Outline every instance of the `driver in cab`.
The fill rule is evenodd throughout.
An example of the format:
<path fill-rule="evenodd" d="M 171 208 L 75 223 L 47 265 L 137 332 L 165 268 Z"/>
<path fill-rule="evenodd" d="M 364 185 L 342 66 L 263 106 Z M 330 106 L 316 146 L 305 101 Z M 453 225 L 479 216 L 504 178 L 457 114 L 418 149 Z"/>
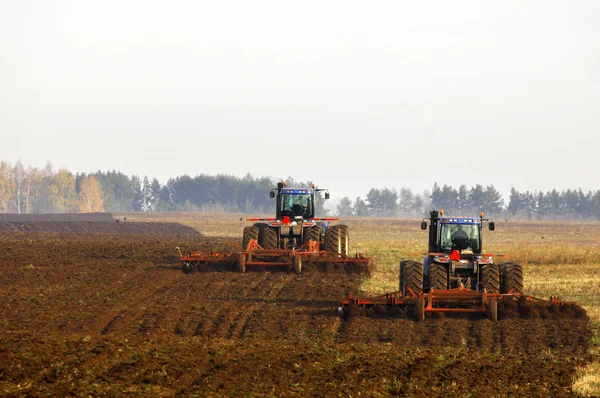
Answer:
<path fill-rule="evenodd" d="M 458 225 L 457 230 L 453 233 L 452 238 L 452 244 L 454 249 L 460 250 L 467 249 L 469 246 L 470 240 L 469 236 L 463 229 L 462 225 Z"/>
<path fill-rule="evenodd" d="M 290 197 L 288 204 L 288 208 L 290 209 L 294 216 L 302 216 L 306 207 L 305 203 L 303 203 L 303 199 L 300 195 L 295 197 Z"/>

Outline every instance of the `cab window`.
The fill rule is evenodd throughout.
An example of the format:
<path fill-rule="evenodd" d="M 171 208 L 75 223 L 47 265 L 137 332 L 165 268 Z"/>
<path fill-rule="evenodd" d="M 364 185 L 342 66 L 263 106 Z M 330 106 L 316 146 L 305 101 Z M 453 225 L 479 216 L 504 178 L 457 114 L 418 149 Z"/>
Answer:
<path fill-rule="evenodd" d="M 478 252 L 480 249 L 480 233 L 479 235 L 480 228 L 479 224 L 442 224 L 440 231 L 440 245 L 442 250 L 447 251 L 457 249 L 456 245 L 456 241 L 453 241 L 453 236 L 462 235 L 466 234 L 468 247 L 466 249 Z"/>

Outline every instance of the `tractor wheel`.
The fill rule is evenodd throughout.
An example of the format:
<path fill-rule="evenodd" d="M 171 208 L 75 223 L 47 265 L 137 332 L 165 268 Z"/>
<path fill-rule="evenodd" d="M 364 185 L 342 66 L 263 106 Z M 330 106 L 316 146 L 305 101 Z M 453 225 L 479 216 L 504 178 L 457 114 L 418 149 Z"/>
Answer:
<path fill-rule="evenodd" d="M 342 242 L 340 234 L 340 226 L 338 225 L 326 228 L 325 235 L 325 250 L 335 252 L 339 254 L 342 252 Z"/>
<path fill-rule="evenodd" d="M 423 269 L 422 264 L 414 261 L 400 261 L 400 272 L 399 279 L 400 285 L 399 289 L 402 293 L 403 296 L 406 296 L 408 292 L 409 292 L 407 288 L 410 288 L 414 293 L 418 295 L 422 294 L 423 290 Z"/>
<path fill-rule="evenodd" d="M 315 242 L 320 242 L 320 231 L 318 227 L 312 227 L 310 228 L 306 228 L 304 231 L 304 243 L 308 242 L 310 240 L 317 241 Z"/>
<path fill-rule="evenodd" d="M 424 297 L 420 296 L 422 297 L 417 298 L 415 304 L 415 312 L 416 320 L 421 322 L 425 320 L 425 302 Z"/>
<path fill-rule="evenodd" d="M 302 256 L 300 255 L 296 255 L 293 259 L 292 271 L 296 274 L 299 275 L 301 274 L 302 266 Z"/>
<path fill-rule="evenodd" d="M 347 225 L 340 225 L 340 230 L 341 250 L 341 254 L 347 257 L 349 254 L 349 238 L 348 229 L 349 229 Z"/>
<path fill-rule="evenodd" d="M 448 270 L 446 265 L 433 262 L 429 264 L 429 285 L 430 289 L 440 290 L 444 290 L 448 289 Z"/>
<path fill-rule="evenodd" d="M 245 254 L 243 253 L 241 253 L 238 258 L 237 265 L 237 271 L 243 273 L 247 272 L 246 271 L 245 260 Z"/>
<path fill-rule="evenodd" d="M 325 227 L 322 225 L 324 224 L 317 224 L 317 226 L 315 227 L 319 232 L 320 237 L 319 238 L 320 245 L 319 246 L 319 250 L 325 250 Z"/>
<path fill-rule="evenodd" d="M 258 239 L 259 245 L 261 241 L 262 243 L 263 238 L 263 234 L 265 229 L 267 228 L 267 224 L 263 223 L 254 223 L 253 226 L 257 228 L 259 232 L 258 233 Z"/>
<path fill-rule="evenodd" d="M 501 293 L 505 293 L 505 269 L 513 264 L 509 262 L 505 262 L 503 263 L 499 263 L 498 265 L 500 276 L 500 289 Z"/>
<path fill-rule="evenodd" d="M 486 289 L 488 293 L 500 293 L 500 274 L 498 265 L 492 264 L 488 264 L 480 267 L 480 277 L 479 279 L 482 285 L 480 289 Z"/>
<path fill-rule="evenodd" d="M 260 245 L 265 249 L 270 250 L 276 249 L 278 248 L 277 237 L 277 233 L 275 229 L 269 228 L 265 228 L 263 232 L 263 239 Z"/>
<path fill-rule="evenodd" d="M 489 299 L 487 303 L 487 313 L 488 317 L 491 321 L 496 322 L 498 319 L 498 301 L 495 299 Z"/>
<path fill-rule="evenodd" d="M 250 240 L 253 240 L 258 241 L 259 234 L 259 230 L 256 226 L 252 226 L 250 227 L 245 227 L 243 231 L 243 239 L 242 246 L 243 250 L 247 250 Z"/>
<path fill-rule="evenodd" d="M 523 273 L 522 266 L 518 264 L 509 264 L 504 270 L 504 287 L 503 292 L 506 293 L 510 292 L 511 290 L 516 293 L 521 293 L 523 290 Z"/>

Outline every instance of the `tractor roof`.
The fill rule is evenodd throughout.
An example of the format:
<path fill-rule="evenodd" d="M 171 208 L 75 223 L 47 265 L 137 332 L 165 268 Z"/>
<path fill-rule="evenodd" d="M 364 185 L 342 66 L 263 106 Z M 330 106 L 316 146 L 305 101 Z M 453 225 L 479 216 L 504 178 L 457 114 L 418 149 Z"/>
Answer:
<path fill-rule="evenodd" d="M 479 224 L 481 223 L 481 219 L 476 217 L 442 217 L 444 218 L 440 218 L 440 223 L 455 224 Z"/>
<path fill-rule="evenodd" d="M 314 189 L 310 188 L 282 188 L 281 190 L 281 194 L 312 194 L 314 193 Z"/>

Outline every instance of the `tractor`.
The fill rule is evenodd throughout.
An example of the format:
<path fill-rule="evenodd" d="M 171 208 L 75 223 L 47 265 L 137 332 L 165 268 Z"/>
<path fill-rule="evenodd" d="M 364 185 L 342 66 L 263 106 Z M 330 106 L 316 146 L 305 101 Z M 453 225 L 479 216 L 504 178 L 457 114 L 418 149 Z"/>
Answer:
<path fill-rule="evenodd" d="M 325 199 L 329 199 L 329 193 L 327 189 L 315 188 L 314 183 L 311 188 L 289 188 L 285 182 L 279 182 L 276 187 L 271 189 L 270 198 L 276 198 L 276 210 L 274 218 L 248 218 L 247 221 L 260 221 L 251 226 L 245 227 L 243 232 L 242 247 L 247 248 L 249 243 L 254 239 L 264 250 L 296 250 L 304 246 L 310 241 L 318 242 L 317 250 L 323 250 L 348 256 L 349 246 L 348 226 L 344 225 L 329 225 L 329 222 L 339 220 L 335 218 L 318 218 L 315 214 L 315 195 L 323 190 Z"/>
<path fill-rule="evenodd" d="M 405 296 L 410 289 L 412 294 L 418 295 L 431 290 L 449 290 L 458 288 L 496 294 L 521 293 L 523 289 L 523 270 L 519 264 L 507 263 L 495 264 L 492 255 L 484 254 L 482 250 L 482 226 L 486 221 L 490 231 L 494 231 L 495 227 L 493 220 L 483 218 L 483 213 L 478 217 L 445 217 L 443 210 L 437 211 L 430 211 L 430 217 L 422 220 L 421 229 L 426 230 L 429 223 L 429 234 L 428 255 L 424 259 L 423 264 L 413 261 L 400 261 L 399 284 L 400 292 Z"/>
<path fill-rule="evenodd" d="M 523 269 L 519 264 L 511 263 L 494 264 L 492 255 L 482 253 L 482 226 L 486 221 L 491 232 L 495 229 L 493 220 L 483 218 L 483 213 L 478 217 L 445 217 L 443 210 L 430 212 L 430 217 L 422 219 L 421 229 L 426 230 L 429 223 L 429 237 L 428 254 L 422 263 L 414 261 L 400 261 L 399 290 L 378 296 L 361 296 L 349 293 L 337 311 L 345 317 L 357 312 L 353 308 L 386 308 L 401 309 L 406 314 L 412 314 L 417 320 L 424 321 L 426 313 L 484 313 L 492 321 L 498 320 L 499 301 L 517 302 L 521 305 L 527 305 L 547 307 L 553 311 L 575 303 L 569 303 L 556 296 L 551 296 L 549 301 L 523 294 Z"/>
<path fill-rule="evenodd" d="M 349 246 L 348 226 L 344 225 L 328 225 L 338 218 L 315 218 L 315 194 L 323 190 L 325 199 L 329 199 L 329 193 L 326 189 L 310 188 L 288 188 L 286 183 L 280 182 L 270 192 L 270 198 L 276 198 L 276 216 L 272 218 L 249 218 L 245 220 L 256 222 L 251 226 L 244 227 L 241 252 L 222 253 L 208 252 L 190 252 L 185 255 L 179 250 L 184 273 L 229 267 L 234 264 L 239 272 L 245 273 L 248 267 L 284 267 L 297 274 L 302 272 L 304 263 L 328 272 L 332 270 L 342 270 L 346 272 L 369 272 L 373 259 L 357 252 L 353 257 L 348 256 Z"/>

